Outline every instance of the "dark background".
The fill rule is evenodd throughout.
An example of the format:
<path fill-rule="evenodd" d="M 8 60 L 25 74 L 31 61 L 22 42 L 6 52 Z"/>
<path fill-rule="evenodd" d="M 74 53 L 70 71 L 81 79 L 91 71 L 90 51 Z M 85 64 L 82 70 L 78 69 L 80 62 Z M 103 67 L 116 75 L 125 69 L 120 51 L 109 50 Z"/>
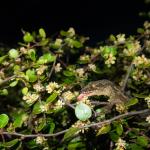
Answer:
<path fill-rule="evenodd" d="M 132 34 L 136 33 L 136 28 L 142 26 L 145 19 L 138 16 L 139 11 L 146 11 L 149 9 L 147 5 L 144 4 L 144 0 L 119 0 L 121 1 L 113 0 L 79 0 L 81 1 L 75 0 L 66 1 L 64 0 L 15 0 L 0 0 L 0 43 L 4 43 L 8 45 L 15 44 L 20 40 L 21 42 L 22 34 L 21 29 L 28 31 L 38 30 L 41 26 L 44 28 L 49 36 L 50 36 L 58 32 L 62 29 L 66 30 L 70 27 L 74 27 L 78 34 L 82 34 L 86 36 L 90 36 L 93 43 L 98 41 L 103 40 L 108 37 L 110 33 L 116 34 L 121 33 Z"/>

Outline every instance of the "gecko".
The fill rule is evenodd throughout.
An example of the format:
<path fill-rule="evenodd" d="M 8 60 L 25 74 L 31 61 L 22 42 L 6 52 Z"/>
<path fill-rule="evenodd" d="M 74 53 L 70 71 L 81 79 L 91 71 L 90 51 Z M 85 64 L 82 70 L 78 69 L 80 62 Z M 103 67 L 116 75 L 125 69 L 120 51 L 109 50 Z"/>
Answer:
<path fill-rule="evenodd" d="M 104 79 L 103 80 L 93 81 L 88 84 L 82 89 L 81 90 L 81 91 L 78 97 L 77 98 L 79 101 L 83 99 L 85 97 L 95 96 L 99 96 L 103 95 L 104 96 L 108 96 L 108 98 L 109 106 L 106 106 L 107 109 L 111 109 L 114 105 L 119 104 L 124 104 L 128 99 L 128 97 L 122 92 L 118 86 L 117 86 L 112 82 L 108 80 Z"/>

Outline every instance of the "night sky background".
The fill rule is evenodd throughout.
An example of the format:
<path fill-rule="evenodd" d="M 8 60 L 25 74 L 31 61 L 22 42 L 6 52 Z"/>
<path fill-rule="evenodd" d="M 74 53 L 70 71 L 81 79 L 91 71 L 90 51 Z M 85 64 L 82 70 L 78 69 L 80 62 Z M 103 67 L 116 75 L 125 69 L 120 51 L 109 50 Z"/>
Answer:
<path fill-rule="evenodd" d="M 3 43 L 9 45 L 13 44 L 17 44 L 17 42 L 22 40 L 22 34 L 21 29 L 24 29 L 26 31 L 35 31 L 42 27 L 46 30 L 48 37 L 60 31 L 61 29 L 66 30 L 70 27 L 74 27 L 77 33 L 82 35 L 89 36 L 91 43 L 95 43 L 102 40 L 106 39 L 111 33 L 114 34 L 124 33 L 129 34 L 135 34 L 138 27 L 142 26 L 145 19 L 138 16 L 139 11 L 149 11 L 149 5 L 145 5 L 143 0 L 119 0 L 121 1 L 113 0 L 115 1 L 109 0 L 79 0 L 81 1 L 75 0 L 70 1 L 60 0 L 11 0 L 0 0 L 0 43 Z"/>

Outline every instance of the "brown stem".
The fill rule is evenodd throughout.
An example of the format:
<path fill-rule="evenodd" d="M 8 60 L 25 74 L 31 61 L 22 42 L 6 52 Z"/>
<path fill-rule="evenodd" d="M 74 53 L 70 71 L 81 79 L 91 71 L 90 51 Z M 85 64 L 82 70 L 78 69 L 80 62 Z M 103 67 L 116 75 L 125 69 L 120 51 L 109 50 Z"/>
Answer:
<path fill-rule="evenodd" d="M 88 125 L 86 125 L 82 127 L 79 128 L 81 129 L 97 126 L 101 126 L 106 124 L 110 124 L 114 121 L 120 119 L 130 116 L 137 115 L 145 113 L 150 113 L 150 109 L 144 109 L 146 110 L 137 111 L 129 112 L 119 115 L 107 120 L 100 122 L 96 123 L 92 123 Z M 24 138 L 34 138 L 39 136 L 48 137 L 55 137 L 65 133 L 70 129 L 67 129 L 56 133 L 50 134 L 30 134 L 26 135 L 24 134 L 13 132 L 14 133 L 6 132 L 1 132 L 2 135 L 7 135 L 18 136 Z"/>

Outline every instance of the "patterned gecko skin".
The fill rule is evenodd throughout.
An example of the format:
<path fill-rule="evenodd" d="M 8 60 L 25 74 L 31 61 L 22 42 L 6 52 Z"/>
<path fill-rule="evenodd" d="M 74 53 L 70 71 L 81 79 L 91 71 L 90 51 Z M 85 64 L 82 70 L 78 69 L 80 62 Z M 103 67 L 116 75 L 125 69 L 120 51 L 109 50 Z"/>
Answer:
<path fill-rule="evenodd" d="M 81 100 L 85 97 L 93 96 L 95 95 L 100 96 L 102 95 L 107 96 L 109 97 L 108 101 L 111 103 L 122 103 L 126 102 L 128 98 L 124 95 L 120 89 L 112 82 L 108 80 L 104 80 L 106 79 L 102 80 L 94 81 L 91 82 L 82 89 L 80 94 L 77 99 L 80 100 Z"/>

